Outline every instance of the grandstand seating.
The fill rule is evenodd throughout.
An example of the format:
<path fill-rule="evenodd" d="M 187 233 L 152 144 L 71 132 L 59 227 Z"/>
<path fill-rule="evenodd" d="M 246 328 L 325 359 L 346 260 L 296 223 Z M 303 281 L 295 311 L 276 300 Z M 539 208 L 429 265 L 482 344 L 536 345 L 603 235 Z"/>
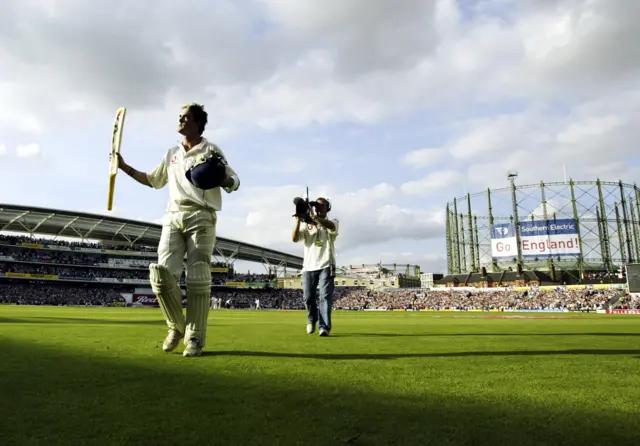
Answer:
<path fill-rule="evenodd" d="M 154 261 L 155 249 L 148 247 L 139 247 L 127 250 L 95 244 L 76 243 L 0 235 L 0 304 L 55 305 L 86 305 L 121 306 L 137 302 L 141 304 L 155 301 L 148 284 L 148 263 Z M 346 310 L 456 310 L 460 311 L 561 310 L 591 311 L 604 308 L 607 303 L 615 302 L 615 308 L 627 309 L 640 308 L 640 298 L 626 295 L 621 299 L 612 299 L 620 289 L 568 289 L 563 287 L 547 290 L 534 288 L 525 292 L 516 289 L 496 290 L 441 289 L 425 290 L 416 289 L 374 290 L 359 286 L 349 287 L 337 286 L 335 296 L 335 308 Z M 258 298 L 261 308 L 304 309 L 301 289 L 280 289 L 265 285 L 254 288 L 227 286 L 239 283 L 270 284 L 274 278 L 266 275 L 235 274 L 231 265 L 212 264 L 213 281 L 212 296 L 219 301 L 221 307 L 236 308 L 250 308 Z M 105 252 L 110 249 L 118 249 L 120 253 Z"/>

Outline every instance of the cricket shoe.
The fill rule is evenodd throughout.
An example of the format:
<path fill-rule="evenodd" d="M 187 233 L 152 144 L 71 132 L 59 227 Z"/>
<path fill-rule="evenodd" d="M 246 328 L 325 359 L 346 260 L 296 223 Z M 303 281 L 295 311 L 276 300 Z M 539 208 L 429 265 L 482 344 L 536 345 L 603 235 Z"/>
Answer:
<path fill-rule="evenodd" d="M 169 331 L 169 333 L 165 339 L 163 345 L 163 350 L 168 353 L 174 350 L 179 344 L 183 336 L 178 330 L 172 328 Z"/>
<path fill-rule="evenodd" d="M 319 336 L 324 337 L 326 337 L 330 335 L 330 330 L 324 328 L 320 328 L 319 332 Z"/>
<path fill-rule="evenodd" d="M 315 332 L 315 324 L 309 323 L 308 325 L 307 323 L 306 330 L 307 334 L 311 334 Z"/>
<path fill-rule="evenodd" d="M 201 347 L 198 339 L 196 338 L 191 338 L 188 342 L 185 349 L 183 353 L 183 356 L 188 357 L 194 357 L 201 356 L 202 354 L 202 347 Z"/>

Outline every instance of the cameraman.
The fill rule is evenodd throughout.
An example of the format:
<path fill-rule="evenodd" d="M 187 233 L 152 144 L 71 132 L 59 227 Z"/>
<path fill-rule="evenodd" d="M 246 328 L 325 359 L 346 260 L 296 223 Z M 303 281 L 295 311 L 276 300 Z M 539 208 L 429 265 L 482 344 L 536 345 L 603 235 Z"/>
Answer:
<path fill-rule="evenodd" d="M 302 281 L 305 304 L 308 314 L 307 334 L 315 333 L 316 322 L 319 324 L 319 336 L 329 336 L 332 327 L 331 318 L 336 264 L 334 242 L 338 235 L 338 220 L 328 220 L 327 214 L 332 207 L 327 199 L 320 197 L 314 202 L 309 203 L 309 219 L 306 223 L 301 216 L 297 215 L 292 237 L 293 242 L 304 241 L 304 250 L 303 273 Z M 317 287 L 319 287 L 319 307 L 316 301 Z"/>

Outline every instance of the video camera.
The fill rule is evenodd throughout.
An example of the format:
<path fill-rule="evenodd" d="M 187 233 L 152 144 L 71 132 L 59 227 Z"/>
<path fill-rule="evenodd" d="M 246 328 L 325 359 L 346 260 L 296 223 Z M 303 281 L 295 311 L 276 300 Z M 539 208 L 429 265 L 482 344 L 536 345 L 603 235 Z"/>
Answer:
<path fill-rule="evenodd" d="M 310 206 L 316 207 L 319 204 L 315 201 L 309 201 L 308 186 L 306 189 L 306 198 L 297 197 L 292 200 L 296 208 L 295 214 L 292 216 L 300 218 L 303 221 L 308 224 L 313 224 L 313 221 L 310 216 Z"/>

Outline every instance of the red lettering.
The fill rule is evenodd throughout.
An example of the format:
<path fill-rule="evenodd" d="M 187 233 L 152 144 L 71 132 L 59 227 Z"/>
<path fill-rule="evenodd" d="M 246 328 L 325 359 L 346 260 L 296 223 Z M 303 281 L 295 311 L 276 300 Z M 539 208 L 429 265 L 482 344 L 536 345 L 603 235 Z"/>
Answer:
<path fill-rule="evenodd" d="M 495 245 L 495 249 L 496 251 L 501 253 L 504 252 L 510 252 L 511 250 L 511 244 L 509 243 L 505 243 L 498 241 L 497 241 Z"/>
<path fill-rule="evenodd" d="M 640 309 L 631 309 L 633 310 L 625 309 L 610 309 L 606 310 L 607 315 L 608 314 L 633 314 L 640 315 Z"/>

